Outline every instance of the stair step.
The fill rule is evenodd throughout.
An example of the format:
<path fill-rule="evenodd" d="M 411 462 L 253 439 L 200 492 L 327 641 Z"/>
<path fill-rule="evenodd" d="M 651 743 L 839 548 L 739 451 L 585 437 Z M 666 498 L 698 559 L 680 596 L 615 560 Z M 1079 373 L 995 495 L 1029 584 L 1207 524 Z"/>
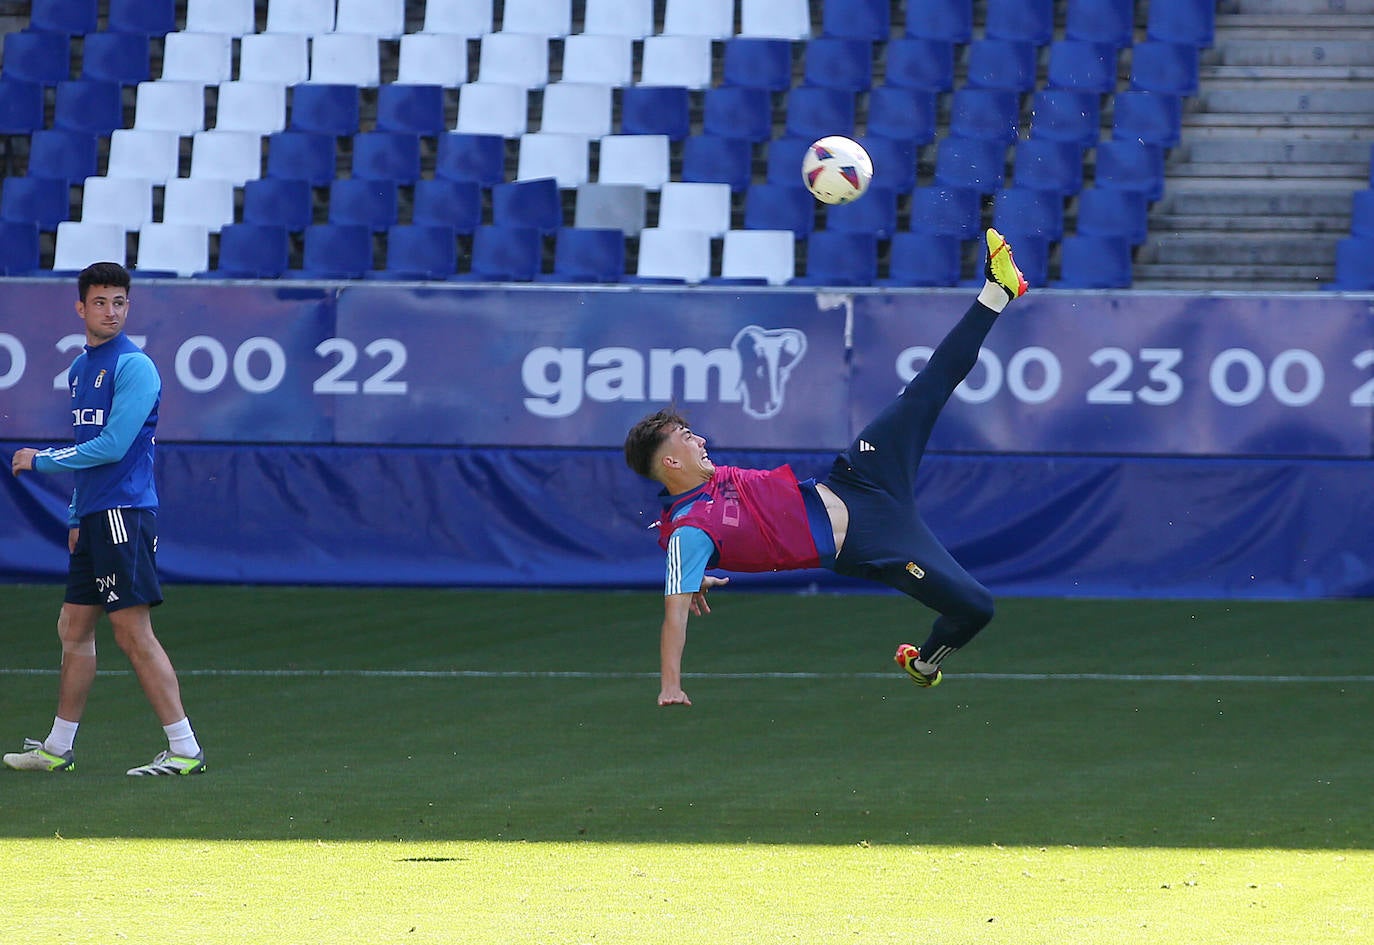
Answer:
<path fill-rule="evenodd" d="M 1269 113 L 1273 114 L 1294 113 L 1358 114 L 1366 116 L 1374 112 L 1374 88 L 1327 89 L 1321 88 L 1257 88 L 1251 81 L 1210 85 L 1203 88 L 1197 98 L 1203 111 L 1239 114 Z"/>
<path fill-rule="evenodd" d="M 1367 41 L 1335 40 L 1321 41 L 1298 38 L 1278 40 L 1222 39 L 1218 37 L 1213 50 L 1205 55 L 1204 63 L 1223 67 L 1302 66 L 1336 67 L 1343 66 L 1374 66 L 1374 44 Z"/>
<path fill-rule="evenodd" d="M 1291 215 L 1275 215 L 1255 213 L 1235 214 L 1166 213 L 1152 214 L 1149 219 L 1150 231 L 1161 236 L 1177 233 L 1223 233 L 1247 236 L 1257 233 L 1282 232 L 1293 234 L 1308 234 L 1312 233 L 1344 237 L 1350 233 L 1350 215 L 1348 209 L 1344 216 L 1314 217 Z"/>
<path fill-rule="evenodd" d="M 1225 122 L 1197 122 L 1185 120 L 1183 127 L 1185 142 L 1209 139 L 1237 141 L 1242 144 L 1257 140 L 1330 142 L 1341 141 L 1358 141 L 1369 147 L 1374 147 L 1374 119 L 1366 126 L 1336 125 L 1259 125 L 1254 120 L 1255 116 L 1245 116 L 1245 121 Z M 1203 116 L 1205 118 L 1232 117 L 1232 116 Z"/>
<path fill-rule="evenodd" d="M 1258 216 L 1309 216 L 1318 218 L 1349 219 L 1353 192 L 1351 188 L 1312 190 L 1310 181 L 1305 181 L 1302 190 L 1287 185 L 1264 188 L 1251 187 L 1243 190 L 1231 189 L 1208 182 L 1170 182 L 1163 197 L 1151 210 L 1155 214 L 1185 213 L 1227 218 Z"/>
<path fill-rule="evenodd" d="M 1277 179 L 1290 182 L 1296 179 L 1314 179 L 1329 183 L 1340 183 L 1353 190 L 1368 180 L 1369 165 L 1367 160 L 1359 164 L 1302 163 L 1234 162 L 1203 162 L 1193 161 L 1170 164 L 1167 174 L 1170 181 L 1192 178 L 1238 178 L 1250 180 L 1263 179 Z"/>
<path fill-rule="evenodd" d="M 1361 166 L 1368 166 L 1371 150 L 1370 142 L 1352 138 L 1333 140 L 1291 140 L 1267 139 L 1258 141 L 1240 136 L 1233 138 L 1216 137 L 1184 140 L 1181 151 L 1186 160 L 1194 162 L 1209 162 L 1220 163 L 1250 161 L 1260 161 L 1272 163 L 1322 163 Z"/>
<path fill-rule="evenodd" d="M 1329 88 L 1339 83 L 1367 82 L 1374 77 L 1374 64 L 1356 65 L 1210 65 L 1199 67 L 1199 78 L 1206 88 L 1224 88 L 1231 84 L 1262 82 L 1268 87 L 1289 82 L 1293 88 L 1301 88 L 1317 81 Z"/>
<path fill-rule="evenodd" d="M 1319 290 L 1320 286 L 1333 280 L 1331 267 L 1301 265 L 1283 266 L 1243 265 L 1234 266 L 1137 263 L 1133 268 L 1133 288 L 1138 289 L 1155 287 L 1172 289 L 1211 290 L 1237 289 L 1247 291 L 1290 289 L 1297 291 Z"/>
<path fill-rule="evenodd" d="M 1289 234 L 1271 234 L 1229 235 L 1224 239 L 1218 239 L 1214 233 L 1153 235 L 1141 252 L 1150 262 L 1190 264 L 1267 265 L 1291 266 L 1295 265 L 1334 266 L 1338 235 L 1304 234 L 1300 240 Z"/>
<path fill-rule="evenodd" d="M 1374 131 L 1374 114 L 1344 113 L 1340 114 L 1312 113 L 1293 114 L 1280 112 L 1267 113 L 1244 113 L 1190 110 L 1183 113 L 1181 125 L 1185 129 L 1192 127 L 1253 128 L 1260 130 L 1271 128 L 1316 128 L 1320 129 L 1343 128 L 1355 129 L 1367 134 Z"/>
<path fill-rule="evenodd" d="M 1374 11 L 1362 11 L 1338 13 L 1279 12 L 1252 14 L 1244 13 L 1219 15 L 1216 20 L 1216 33 L 1218 37 L 1240 31 L 1272 31 L 1280 38 L 1292 38 L 1295 34 L 1306 35 L 1332 32 L 1352 34 L 1358 30 L 1374 29 Z"/>
<path fill-rule="evenodd" d="M 1239 15 L 1258 16 L 1282 14 L 1308 16 L 1325 13 L 1336 7 L 1348 14 L 1374 14 L 1374 0 L 1222 0 L 1219 18 L 1230 19 Z"/>

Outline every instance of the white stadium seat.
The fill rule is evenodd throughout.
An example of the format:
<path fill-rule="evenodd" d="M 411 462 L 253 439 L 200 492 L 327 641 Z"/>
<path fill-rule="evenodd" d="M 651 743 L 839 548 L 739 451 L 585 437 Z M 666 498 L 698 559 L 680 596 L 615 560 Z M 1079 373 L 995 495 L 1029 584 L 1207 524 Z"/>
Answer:
<path fill-rule="evenodd" d="M 455 88 L 468 81 L 467 41 L 461 35 L 414 33 L 403 36 L 400 41 L 397 83 L 406 84 L 423 84 Z"/>
<path fill-rule="evenodd" d="M 652 191 L 659 191 L 669 178 L 669 138 L 663 135 L 607 135 L 600 140 L 600 159 L 598 183 L 638 184 Z"/>
<path fill-rule="evenodd" d="M 228 180 L 238 186 L 261 177 L 262 163 L 262 136 L 253 132 L 212 130 L 198 133 L 193 138 L 190 172 L 192 178 Z"/>
<path fill-rule="evenodd" d="M 641 39 L 654 33 L 654 0 L 586 0 L 583 32 L 588 34 L 616 35 L 637 39 Z"/>
<path fill-rule="evenodd" d="M 58 224 L 55 237 L 55 249 L 53 269 L 59 271 L 78 271 L 95 262 L 108 261 L 124 264 L 126 260 L 126 243 L 124 227 L 118 224 L 66 221 Z"/>
<path fill-rule="evenodd" d="M 499 135 L 508 138 L 517 138 L 528 130 L 528 97 L 526 88 L 512 85 L 472 82 L 460 87 L 457 119 L 455 130 L 461 133 Z"/>
<path fill-rule="evenodd" d="M 134 129 L 150 131 L 167 131 L 187 135 L 205 129 L 205 106 L 204 83 L 161 80 L 139 83 L 137 88 Z"/>
<path fill-rule="evenodd" d="M 394 40 L 399 38 L 405 33 L 405 0 L 338 0 L 334 32 L 365 34 L 378 38 Z"/>
<path fill-rule="evenodd" d="M 117 129 L 111 134 L 106 177 L 143 178 L 160 185 L 178 176 L 180 137 L 176 132 L 133 129 Z"/>
<path fill-rule="evenodd" d="M 564 43 L 562 81 L 623 87 L 633 82 L 633 40 L 628 36 L 576 34 L 566 38 Z"/>
<path fill-rule="evenodd" d="M 547 38 L 538 35 L 500 32 L 481 37 L 480 46 L 479 80 L 483 82 L 521 86 L 527 89 L 538 89 L 547 84 L 549 73 L 549 51 Z"/>
<path fill-rule="evenodd" d="M 310 81 L 314 83 L 348 84 L 366 88 L 376 88 L 380 83 L 380 55 L 378 38 L 362 34 L 333 33 L 314 37 L 311 43 L 311 58 Z"/>
<path fill-rule="evenodd" d="M 521 135 L 516 180 L 530 180 L 553 177 L 560 188 L 571 189 L 587 182 L 589 173 L 588 138 L 583 135 L 540 132 Z"/>
<path fill-rule="evenodd" d="M 572 23 L 572 5 L 570 0 L 505 0 L 503 10 L 502 31 L 540 35 L 549 38 L 561 38 L 570 34 Z"/>
<path fill-rule="evenodd" d="M 211 232 L 217 232 L 225 225 L 235 223 L 235 184 L 228 180 L 189 178 L 172 178 L 165 183 L 163 202 L 162 222 L 199 225 Z"/>
<path fill-rule="evenodd" d="M 284 130 L 286 123 L 286 85 L 281 83 L 248 81 L 224 82 L 218 88 L 215 129 L 226 131 L 250 131 L 265 135 Z"/>
<path fill-rule="evenodd" d="M 701 282 L 710 276 L 710 236 L 699 231 L 646 228 L 639 235 L 638 275 L 642 277 L 680 279 L 693 284 Z"/>
<path fill-rule="evenodd" d="M 771 285 L 785 285 L 795 276 L 796 234 L 789 230 L 730 230 L 724 234 L 721 274 L 723 278 L 764 278 Z"/>
<path fill-rule="evenodd" d="M 730 227 L 731 197 L 729 185 L 724 183 L 678 182 L 669 181 L 664 184 L 661 193 L 658 225 L 662 228 L 699 230 L 715 237 L 721 237 Z"/>
<path fill-rule="evenodd" d="M 268 0 L 266 33 L 286 33 L 313 36 L 331 32 L 335 25 L 335 0 Z"/>
<path fill-rule="evenodd" d="M 180 31 L 167 34 L 164 40 L 164 50 L 161 76 L 162 80 L 176 80 L 191 81 L 207 84 L 215 84 L 232 79 L 232 38 L 229 34 L 201 32 Z"/>
<path fill-rule="evenodd" d="M 240 37 L 254 33 L 256 28 L 254 0 L 188 0 L 187 6 L 186 27 L 187 31 L 219 33 Z"/>
<path fill-rule="evenodd" d="M 307 81 L 309 74 L 308 39 L 305 35 L 264 33 L 244 36 L 240 43 L 239 80 L 278 82 L 288 86 Z"/>
<path fill-rule="evenodd" d="M 643 43 L 643 55 L 640 84 L 648 86 L 679 86 L 691 89 L 704 89 L 712 84 L 712 71 L 711 40 L 705 37 L 660 35 L 648 37 Z"/>
<path fill-rule="evenodd" d="M 152 183 L 146 179 L 136 178 L 122 178 L 90 177 L 85 180 L 81 203 L 81 222 L 119 225 L 126 231 L 137 230 L 152 220 Z"/>
<path fill-rule="evenodd" d="M 541 131 L 568 134 L 577 134 L 597 139 L 612 132 L 612 117 L 613 99 L 611 86 L 568 82 L 551 83 L 544 89 Z"/>
<path fill-rule="evenodd" d="M 478 38 L 493 30 L 493 0 L 426 0 L 423 32 L 457 35 L 466 38 Z"/>
<path fill-rule="evenodd" d="M 171 271 L 184 278 L 208 270 L 208 232 L 205 227 L 189 224 L 165 223 L 150 223 L 141 228 L 139 234 L 136 267 L 145 270 Z"/>

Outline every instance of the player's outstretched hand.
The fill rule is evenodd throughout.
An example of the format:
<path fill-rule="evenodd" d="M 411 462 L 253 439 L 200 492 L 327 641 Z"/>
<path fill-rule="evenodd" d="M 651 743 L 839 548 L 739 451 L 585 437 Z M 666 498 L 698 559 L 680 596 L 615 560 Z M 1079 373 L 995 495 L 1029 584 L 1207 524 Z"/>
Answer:
<path fill-rule="evenodd" d="M 728 585 L 730 578 L 722 577 L 704 576 L 701 588 L 692 595 L 690 609 L 692 614 L 700 616 L 711 612 L 706 600 L 706 593 L 714 587 Z"/>
<path fill-rule="evenodd" d="M 32 470 L 33 466 L 33 457 L 37 454 L 38 450 L 31 448 L 24 448 L 15 452 L 12 457 L 12 472 L 16 477 L 20 472 Z"/>
<path fill-rule="evenodd" d="M 680 705 L 691 706 L 691 700 L 681 688 L 663 688 L 658 698 L 658 706 Z"/>

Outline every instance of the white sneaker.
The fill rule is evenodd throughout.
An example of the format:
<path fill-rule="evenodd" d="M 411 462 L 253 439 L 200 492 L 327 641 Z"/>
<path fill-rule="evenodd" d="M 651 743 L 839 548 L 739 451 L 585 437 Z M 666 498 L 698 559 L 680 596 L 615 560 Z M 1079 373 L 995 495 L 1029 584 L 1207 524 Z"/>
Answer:
<path fill-rule="evenodd" d="M 130 776 L 159 776 L 200 774 L 206 772 L 206 767 L 203 750 L 193 757 L 175 755 L 168 751 L 162 751 L 148 764 L 129 769 L 126 773 Z"/>
<path fill-rule="evenodd" d="M 74 752 L 70 750 L 60 755 L 47 751 L 42 741 L 29 738 L 25 738 L 22 751 L 13 753 L 6 753 L 3 757 L 3 763 L 13 770 L 58 772 L 75 770 Z"/>

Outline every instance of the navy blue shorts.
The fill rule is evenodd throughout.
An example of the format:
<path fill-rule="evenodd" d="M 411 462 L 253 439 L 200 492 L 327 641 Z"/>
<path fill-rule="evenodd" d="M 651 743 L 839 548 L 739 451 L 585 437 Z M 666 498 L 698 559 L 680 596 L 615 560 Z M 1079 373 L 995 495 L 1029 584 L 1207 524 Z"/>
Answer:
<path fill-rule="evenodd" d="M 163 600 L 155 561 L 157 541 L 157 514 L 151 509 L 118 508 L 90 514 L 82 518 L 75 549 L 70 556 L 66 602 L 81 605 L 102 606 L 107 613 L 139 605 L 157 606 Z"/>

